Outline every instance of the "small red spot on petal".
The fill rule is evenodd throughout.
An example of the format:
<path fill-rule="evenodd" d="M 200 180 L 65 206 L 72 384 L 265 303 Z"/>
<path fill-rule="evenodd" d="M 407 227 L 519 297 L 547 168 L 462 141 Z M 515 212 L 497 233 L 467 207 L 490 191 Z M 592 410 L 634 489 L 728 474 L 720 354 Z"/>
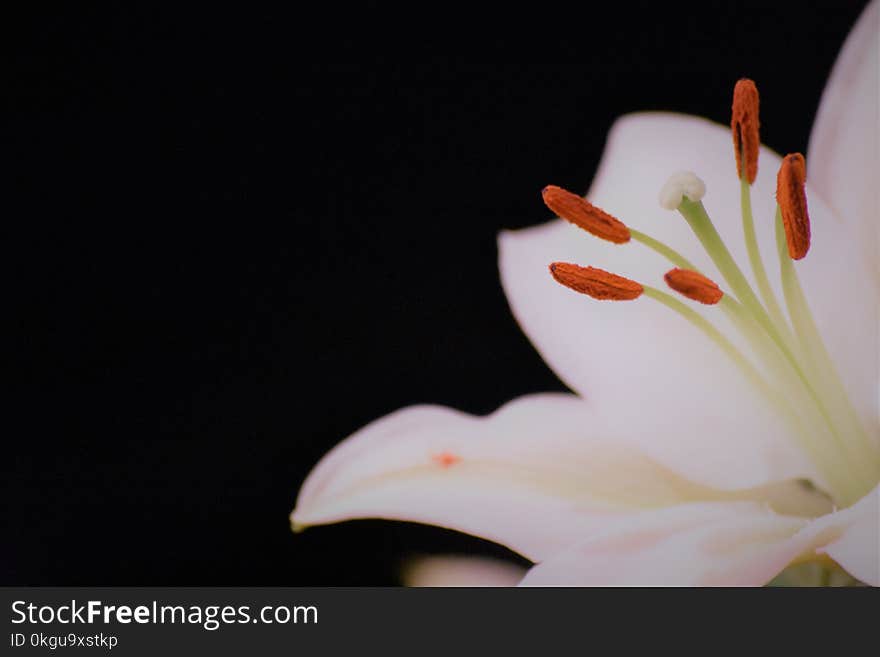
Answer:
<path fill-rule="evenodd" d="M 433 455 L 432 460 L 442 467 L 447 468 L 461 461 L 461 457 L 451 452 L 442 452 L 442 453 Z"/>

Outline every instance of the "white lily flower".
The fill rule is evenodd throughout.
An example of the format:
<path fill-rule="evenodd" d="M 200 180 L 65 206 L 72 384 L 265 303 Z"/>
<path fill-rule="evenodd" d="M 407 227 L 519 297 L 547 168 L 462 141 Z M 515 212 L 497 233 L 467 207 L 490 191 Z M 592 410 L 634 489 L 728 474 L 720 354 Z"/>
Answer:
<path fill-rule="evenodd" d="M 758 142 L 757 92 L 749 81 L 738 82 L 734 105 L 735 165 L 729 130 L 702 118 L 666 113 L 629 114 L 614 123 L 587 202 L 556 187 L 545 189 L 546 204 L 591 235 L 561 219 L 499 236 L 501 279 L 515 317 L 547 363 L 576 394 L 538 394 L 514 400 L 486 418 L 434 406 L 406 407 L 367 426 L 329 452 L 306 479 L 291 518 L 295 528 L 366 517 L 431 523 L 499 542 L 536 563 L 522 582 L 529 585 L 764 585 L 788 567 L 805 563 L 837 582 L 846 570 L 855 580 L 880 586 L 880 418 L 878 414 L 878 248 L 878 61 L 878 0 L 865 10 L 847 41 L 824 94 L 809 148 L 809 183 L 804 193 L 802 156 L 781 157 Z M 684 299 L 658 289 L 664 280 Z"/>

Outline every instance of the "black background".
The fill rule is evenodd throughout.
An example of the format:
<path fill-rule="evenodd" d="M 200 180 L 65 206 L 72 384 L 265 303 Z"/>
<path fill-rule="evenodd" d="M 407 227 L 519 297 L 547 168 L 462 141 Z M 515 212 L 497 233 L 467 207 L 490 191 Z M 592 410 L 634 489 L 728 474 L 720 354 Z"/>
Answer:
<path fill-rule="evenodd" d="M 820 93 L 838 50 L 864 2 L 613 3 L 564 9 L 546 4 L 477 17 L 474 6 L 424 5 L 393 15 L 363 8 L 357 16 L 339 6 L 288 14 L 248 8 L 183 16 L 176 11 L 71 9 L 4 20 L 4 203 L 5 324 L 13 330 L 3 349 L 9 387 L 3 470 L 2 584 L 388 584 L 406 554 L 444 550 L 504 554 L 501 548 L 434 528 L 367 520 L 291 534 L 287 519 L 303 477 L 329 447 L 370 420 L 410 403 L 435 402 L 482 414 L 523 393 L 563 388 L 516 328 L 496 273 L 495 235 L 500 229 L 526 226 L 549 218 L 538 193 L 548 182 L 586 191 L 613 118 L 629 111 L 667 108 L 728 122 L 732 84 L 743 74 L 756 79 L 762 94 L 762 137 L 778 151 L 804 151 Z"/>

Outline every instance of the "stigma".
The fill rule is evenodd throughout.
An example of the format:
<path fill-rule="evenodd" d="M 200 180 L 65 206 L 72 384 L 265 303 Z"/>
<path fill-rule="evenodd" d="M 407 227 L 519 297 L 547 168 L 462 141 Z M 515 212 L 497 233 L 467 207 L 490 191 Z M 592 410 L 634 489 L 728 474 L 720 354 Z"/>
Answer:
<path fill-rule="evenodd" d="M 695 202 L 702 200 L 706 192 L 706 185 L 695 173 L 683 171 L 673 174 L 662 187 L 659 194 L 660 205 L 667 210 L 676 210 L 685 198 Z"/>

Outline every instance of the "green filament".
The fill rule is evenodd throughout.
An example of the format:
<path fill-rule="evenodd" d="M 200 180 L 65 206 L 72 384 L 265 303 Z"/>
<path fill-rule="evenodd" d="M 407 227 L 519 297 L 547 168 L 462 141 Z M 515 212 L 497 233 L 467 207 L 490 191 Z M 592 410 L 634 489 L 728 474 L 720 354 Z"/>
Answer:
<path fill-rule="evenodd" d="M 789 421 L 796 429 L 794 435 L 825 476 L 835 491 L 852 489 L 852 480 L 848 473 L 849 467 L 839 448 L 842 442 L 834 431 L 834 426 L 819 397 L 810 385 L 792 365 L 774 342 L 738 301 L 725 295 L 719 305 L 734 325 L 747 340 L 757 356 L 778 384 L 778 389 L 773 389 L 769 396 L 786 412 Z M 790 393 L 788 398 L 781 394 L 781 389 Z"/>
<path fill-rule="evenodd" d="M 811 370 L 811 379 L 823 383 L 821 392 L 837 423 L 842 426 L 846 444 L 853 458 L 851 459 L 854 470 L 865 473 L 865 479 L 852 502 L 868 492 L 874 485 L 880 472 L 880 455 L 862 427 L 814 321 L 789 254 L 780 211 L 777 206 L 776 219 L 776 237 L 784 295 L 794 329 Z"/>
<path fill-rule="evenodd" d="M 698 271 L 696 267 L 681 254 L 667 245 L 637 230 L 629 228 L 630 232 L 632 238 L 658 253 L 680 268 L 689 270 Z"/>
<path fill-rule="evenodd" d="M 744 176 L 740 181 L 741 185 L 741 209 L 744 238 L 750 262 L 758 287 L 761 296 L 772 321 L 785 340 L 789 342 L 792 337 L 783 313 L 770 284 L 764 266 L 757 240 L 751 206 L 751 189 L 747 180 Z"/>
<path fill-rule="evenodd" d="M 654 288 L 645 287 L 645 294 L 675 312 L 697 328 L 728 356 L 738 369 L 786 419 L 801 446 L 819 468 L 839 504 L 848 505 L 860 498 L 875 484 L 880 473 L 880 455 L 859 422 L 812 319 L 787 251 L 780 220 L 777 216 L 777 234 L 784 292 L 794 334 L 773 292 L 762 261 L 755 231 L 748 185 L 743 183 L 741 190 L 743 230 L 750 261 L 765 307 L 736 263 L 701 203 L 685 199 L 678 208 L 738 299 L 725 295 L 720 304 L 721 309 L 744 337 L 771 377 L 770 381 L 704 316 L 672 296 Z M 645 233 L 630 228 L 632 238 L 681 268 L 696 271 L 696 267 L 679 252 Z"/>

